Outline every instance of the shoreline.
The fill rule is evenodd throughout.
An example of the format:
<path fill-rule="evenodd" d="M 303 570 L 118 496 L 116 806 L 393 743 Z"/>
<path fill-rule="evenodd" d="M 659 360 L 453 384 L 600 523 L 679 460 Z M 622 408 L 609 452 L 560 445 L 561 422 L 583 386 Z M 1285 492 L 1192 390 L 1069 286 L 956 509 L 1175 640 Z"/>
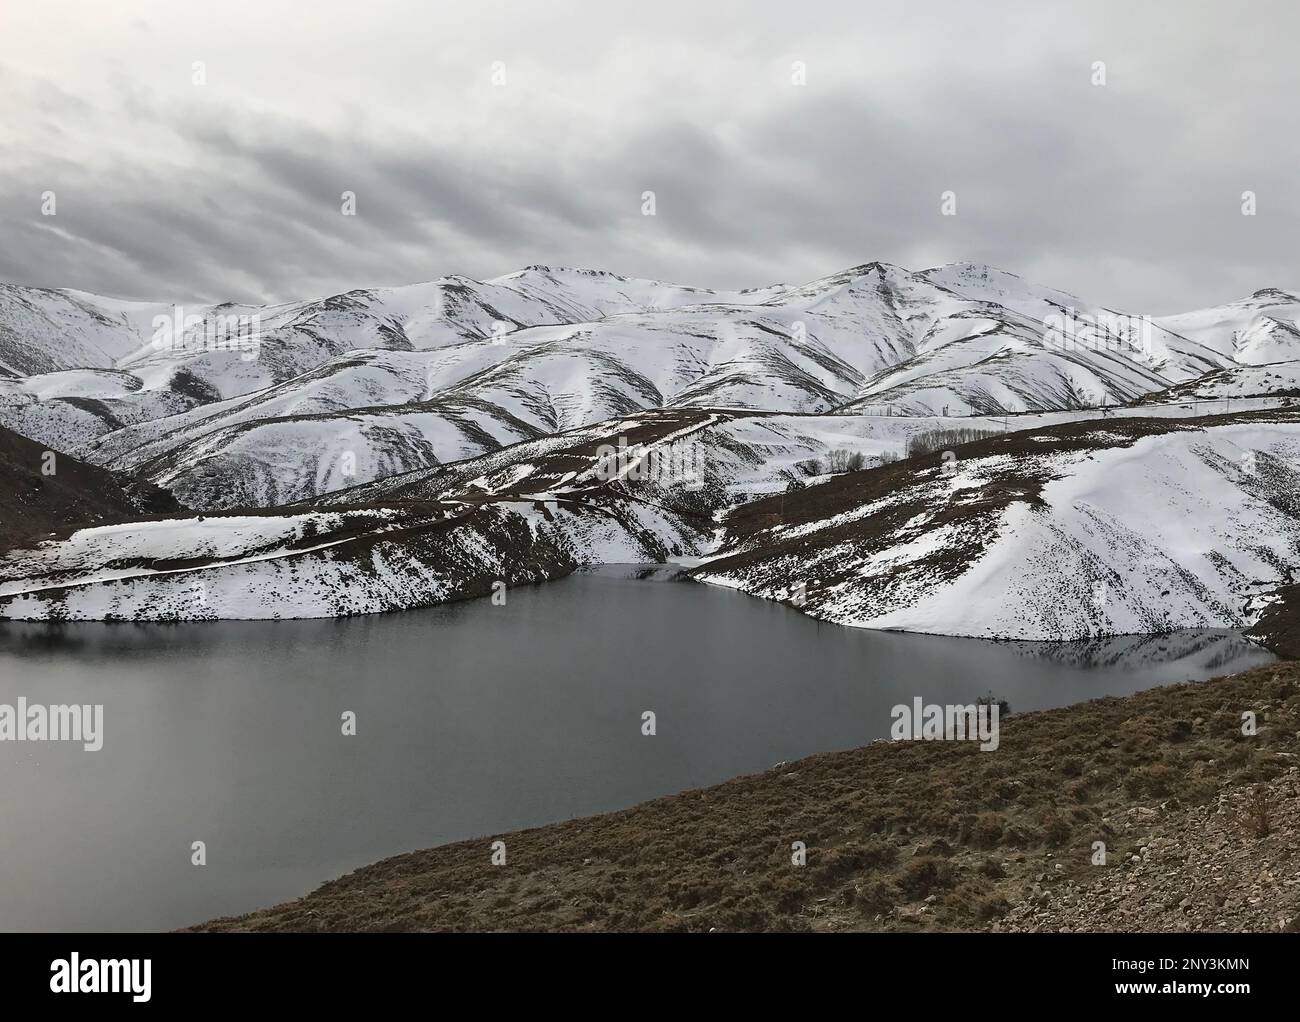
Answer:
<path fill-rule="evenodd" d="M 629 577 L 637 571 L 668 572 L 669 576 L 661 581 L 695 584 L 727 590 L 752 599 L 773 603 L 805 616 L 818 624 L 861 631 L 971 640 L 993 643 L 1072 644 L 1131 638 L 1156 638 L 1188 631 L 1232 631 L 1285 661 L 1300 659 L 1300 585 L 1281 587 L 1272 603 L 1253 624 L 1245 626 L 1224 625 L 1149 631 L 1101 632 L 1049 639 L 867 625 L 821 617 L 788 599 L 779 599 L 694 574 L 694 569 L 707 563 L 707 558 L 671 558 L 665 561 L 578 563 L 541 578 L 521 580 L 506 588 L 535 587 L 563 580 L 573 574 L 625 571 Z M 125 618 L 7 617 L 0 613 L 0 624 L 47 624 L 168 625 L 214 623 L 249 623 L 342 620 L 358 617 L 401 614 L 492 597 L 490 591 L 460 593 L 432 602 L 319 616 Z M 95 585 L 91 582 L 76 585 Z"/>

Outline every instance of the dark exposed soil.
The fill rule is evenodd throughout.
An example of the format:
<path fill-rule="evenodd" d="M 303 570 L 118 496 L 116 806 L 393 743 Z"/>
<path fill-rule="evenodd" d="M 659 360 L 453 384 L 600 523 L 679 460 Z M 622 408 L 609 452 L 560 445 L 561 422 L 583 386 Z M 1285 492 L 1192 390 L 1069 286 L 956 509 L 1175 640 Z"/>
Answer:
<path fill-rule="evenodd" d="M 0 551 L 32 543 L 55 534 L 61 536 L 82 527 L 129 521 L 183 510 L 169 492 L 137 477 L 119 474 L 91 465 L 0 427 L 0 473 L 5 479 L 0 488 Z"/>
<path fill-rule="evenodd" d="M 935 451 L 879 467 L 837 475 L 818 485 L 756 500 L 734 510 L 727 517 L 728 532 L 742 542 L 747 534 L 760 531 L 776 520 L 788 525 L 814 524 L 898 491 L 912 484 L 918 474 L 942 468 L 942 452 Z M 1253 421 L 1300 421 L 1300 411 L 1266 410 L 1192 419 L 1120 417 L 1078 421 L 1017 431 L 956 445 L 953 449 L 963 459 L 1003 455 L 1019 459 L 1065 451 L 1103 450 L 1128 445 L 1144 437 L 1182 430 Z M 1023 479 L 1027 489 L 1022 498 L 1033 501 L 1043 480 Z M 1115 438 L 1126 437 L 1127 444 Z"/>
<path fill-rule="evenodd" d="M 295 902 L 198 927 L 219 930 L 978 930 L 999 928 L 1274 929 L 1295 927 L 1300 901 L 1290 850 L 1300 847 L 1296 748 L 1300 719 L 1300 665 L 1286 663 L 1212 681 L 1186 684 L 1004 719 L 999 750 L 984 753 L 968 742 L 877 743 L 861 749 L 815 756 L 708 788 L 661 798 L 626 810 L 397 856 L 352 873 Z M 1150 846 L 1163 862 L 1212 863 L 1212 878 L 1174 899 L 1144 867 Z M 1124 910 L 1097 920 L 1095 904 L 1109 889 Z M 506 864 L 493 866 L 491 843 L 505 841 Z M 806 865 L 792 863 L 792 842 L 806 843 Z M 1242 734 L 1245 711 L 1256 714 L 1258 733 Z M 1215 827 L 1189 825 L 1212 810 Z M 1095 864 L 1098 841 L 1106 843 L 1106 865 Z"/>
<path fill-rule="evenodd" d="M 1300 659 L 1300 585 L 1283 586 L 1276 594 L 1277 601 L 1266 608 L 1254 626 L 1247 630 L 1247 634 L 1280 656 L 1290 659 Z"/>

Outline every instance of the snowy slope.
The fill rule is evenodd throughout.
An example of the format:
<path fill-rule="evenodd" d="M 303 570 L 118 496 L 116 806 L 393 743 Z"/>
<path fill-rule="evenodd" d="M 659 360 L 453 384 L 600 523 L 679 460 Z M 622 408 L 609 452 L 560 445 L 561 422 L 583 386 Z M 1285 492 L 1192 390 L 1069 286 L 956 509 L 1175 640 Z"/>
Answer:
<path fill-rule="evenodd" d="M 1252 365 L 1300 359 L 1300 297 L 1294 293 L 1270 288 L 1258 291 L 1249 297 L 1230 304 L 1160 318 L 1156 321 L 1169 330 L 1214 350 L 1238 363 Z"/>
<path fill-rule="evenodd" d="M 143 326 L 162 304 L 118 302 L 78 292 L 42 289 L 0 284 L 0 375 L 23 376 L 76 368 L 108 368 L 143 344 L 149 336 Z"/>
<path fill-rule="evenodd" d="M 1240 366 L 1219 370 L 1144 398 L 1142 403 L 1185 402 L 1230 402 L 1220 410 L 1240 407 L 1240 401 L 1267 395 L 1282 398 L 1300 398 L 1300 359 L 1282 362 Z"/>
<path fill-rule="evenodd" d="M 923 270 L 918 276 L 967 297 L 1012 310 L 1035 324 L 1062 328 L 1052 331 L 1057 342 L 1073 338 L 1076 347 L 1096 348 L 1123 353 L 1128 358 L 1173 381 L 1180 382 L 1230 363 L 1230 358 L 1217 343 L 1207 343 L 1206 336 L 1188 334 L 1169 321 L 1097 305 L 1075 295 L 1033 284 L 1012 273 L 984 265 L 956 263 Z"/>
<path fill-rule="evenodd" d="M 769 598 L 791 600 L 811 615 L 845 624 L 951 634 L 1049 640 L 1199 627 L 1241 627 L 1254 622 L 1268 593 L 1289 581 L 1300 560 L 1300 414 L 1277 410 L 1191 421 L 1130 418 L 1033 429 L 959 447 L 948 468 L 939 454 L 833 480 L 800 493 L 759 501 L 731 512 L 721 547 L 696 574 L 700 579 Z"/>
<path fill-rule="evenodd" d="M 0 556 L 0 617 L 28 620 L 155 620 L 323 617 L 409 608 L 488 594 L 495 585 L 532 583 L 562 576 L 582 563 L 659 561 L 697 552 L 705 532 L 676 514 L 611 494 L 597 507 L 574 499 L 455 501 L 298 513 L 174 518 L 87 529 Z"/>
<path fill-rule="evenodd" d="M 945 320 L 942 325 L 951 334 L 922 354 L 872 377 L 843 411 L 890 409 L 894 414 L 975 414 L 1087 408 L 1123 404 L 1166 386 L 1167 380 L 1133 359 L 1109 350 L 1064 350 L 1047 340 L 1038 325 L 1011 319 L 998 320 L 977 314 L 969 318 Z"/>
<path fill-rule="evenodd" d="M 1130 417 L 1196 420 L 1195 404 L 1188 403 L 1083 412 L 1066 411 L 1001 417 L 960 417 L 785 414 L 732 409 L 680 409 L 648 410 L 525 441 L 472 458 L 387 476 L 321 495 L 313 504 L 342 507 L 397 501 L 449 499 L 470 492 L 497 497 L 510 494 L 576 494 L 590 489 L 604 451 L 628 449 L 625 461 L 640 460 L 643 470 L 625 474 L 618 487 L 633 496 L 710 516 L 756 499 L 811 485 L 831 473 L 826 463 L 834 451 L 860 454 L 867 467 L 906 458 L 909 441 L 927 434 L 956 430 L 999 433 L 1054 427 L 1085 419 L 1101 426 Z M 1271 409 L 1278 402 L 1262 399 L 1240 404 Z M 1201 415 L 1214 416 L 1222 407 L 1203 404 Z M 821 465 L 818 473 L 810 470 L 810 461 Z"/>

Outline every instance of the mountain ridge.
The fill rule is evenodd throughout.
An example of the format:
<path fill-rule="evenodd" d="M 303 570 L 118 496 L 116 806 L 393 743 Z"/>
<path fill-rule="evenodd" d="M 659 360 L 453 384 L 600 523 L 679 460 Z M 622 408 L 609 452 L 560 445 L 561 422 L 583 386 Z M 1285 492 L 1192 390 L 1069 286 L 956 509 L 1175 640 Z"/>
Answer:
<path fill-rule="evenodd" d="M 153 471 L 152 480 L 203 507 L 208 494 L 229 493 L 225 506 L 290 502 L 396 471 L 469 457 L 537 436 L 656 407 L 738 407 L 800 413 L 990 415 L 1133 403 L 1219 373 L 1300 357 L 1300 306 L 1291 292 L 1265 287 L 1248 300 L 1171 318 L 1192 336 L 1170 329 L 1168 317 L 1131 317 L 988 265 L 952 263 L 917 271 L 873 260 L 797 285 L 773 284 L 733 291 L 694 287 L 592 269 L 535 264 L 482 282 L 460 275 L 259 307 L 229 303 L 188 308 L 0 284 L 0 425 L 113 470 Z M 268 452 L 294 481 L 270 486 L 253 450 Z M 211 337 L 225 316 L 248 328 L 228 346 Z M 1245 371 L 1239 390 L 1269 394 L 1273 378 Z M 168 345 L 147 332 L 154 316 L 179 323 Z"/>

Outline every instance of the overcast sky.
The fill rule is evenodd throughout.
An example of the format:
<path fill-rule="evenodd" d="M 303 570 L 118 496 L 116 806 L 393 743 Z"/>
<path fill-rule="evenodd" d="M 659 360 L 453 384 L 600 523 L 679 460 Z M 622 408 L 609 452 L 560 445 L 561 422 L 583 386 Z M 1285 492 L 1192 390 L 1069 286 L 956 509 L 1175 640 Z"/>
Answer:
<path fill-rule="evenodd" d="M 876 259 L 916 268 L 956 260 L 987 262 L 1114 307 L 1158 314 L 1231 300 L 1266 286 L 1300 289 L 1300 68 L 1295 53 L 1300 5 L 1288 2 L 875 3 L 868 0 L 587 2 L 198 0 L 5 0 L 0 6 L 0 280 L 144 298 L 278 300 L 459 273 L 483 279 L 534 263 L 576 265 L 719 288 L 802 281 Z M 941 193 L 956 193 L 957 216 L 941 216 Z M 655 191 L 657 216 L 642 216 L 642 192 Z M 1258 215 L 1241 215 L 1245 190 L 1257 193 Z M 341 215 L 343 191 L 356 193 L 356 217 Z M 45 191 L 55 192 L 56 216 L 41 215 Z M 1094 61 L 1105 61 L 1106 85 L 1093 85 Z M 806 85 L 792 84 L 793 62 L 806 65 Z"/>

